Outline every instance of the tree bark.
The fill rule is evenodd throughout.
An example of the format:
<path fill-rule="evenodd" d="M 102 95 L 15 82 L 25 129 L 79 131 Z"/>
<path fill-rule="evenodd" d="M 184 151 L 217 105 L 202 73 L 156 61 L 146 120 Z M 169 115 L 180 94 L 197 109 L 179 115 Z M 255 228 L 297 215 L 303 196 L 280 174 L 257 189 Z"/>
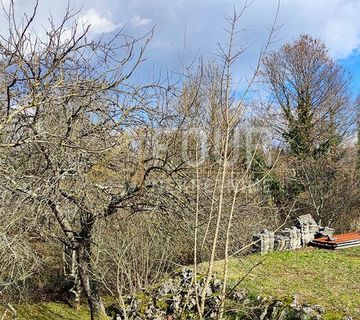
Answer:
<path fill-rule="evenodd" d="M 82 287 L 87 298 L 88 303 L 90 310 L 91 316 L 91 320 L 99 320 L 108 319 L 106 315 L 105 308 L 101 300 L 97 284 L 94 280 L 92 274 L 91 246 L 91 234 L 93 223 L 85 223 L 83 226 L 79 236 L 77 247 L 78 265 L 79 276 L 81 281 Z"/>

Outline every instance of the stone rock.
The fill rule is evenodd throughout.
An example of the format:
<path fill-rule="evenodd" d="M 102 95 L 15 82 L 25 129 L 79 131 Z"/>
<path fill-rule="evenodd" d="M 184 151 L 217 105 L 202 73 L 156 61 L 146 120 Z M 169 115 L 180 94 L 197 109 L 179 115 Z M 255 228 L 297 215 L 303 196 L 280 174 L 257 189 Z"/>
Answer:
<path fill-rule="evenodd" d="M 266 229 L 264 229 L 258 234 L 253 236 L 253 240 L 254 244 L 253 248 L 253 252 L 267 253 L 273 251 L 274 249 L 274 233 Z"/>
<path fill-rule="evenodd" d="M 200 296 L 205 284 L 205 277 L 201 277 L 194 285 L 193 280 L 193 271 L 188 268 L 182 268 L 173 274 L 173 276 L 149 291 L 143 291 L 131 297 L 126 298 L 125 302 L 126 306 L 125 311 L 115 305 L 107 308 L 107 314 L 116 320 L 125 318 L 124 312 L 126 312 L 126 317 L 130 320 L 142 319 L 153 320 L 162 320 L 167 318 L 178 319 L 183 312 L 196 315 L 197 299 L 200 300 Z M 205 311 L 206 315 L 205 319 L 216 319 L 221 301 L 220 296 L 223 284 L 221 280 L 212 277 L 206 290 Z"/>
<path fill-rule="evenodd" d="M 220 293 L 222 288 L 222 281 L 218 279 L 214 279 L 212 283 L 211 282 L 211 287 L 212 293 Z"/>
<path fill-rule="evenodd" d="M 290 305 L 291 307 L 296 308 L 300 305 L 299 299 L 298 295 L 295 294 L 292 298 L 292 301 Z"/>
<path fill-rule="evenodd" d="M 335 229 L 327 227 L 321 227 L 319 231 L 315 233 L 315 238 L 328 237 L 332 237 L 334 235 L 335 231 Z"/>
<path fill-rule="evenodd" d="M 282 250 L 288 249 L 291 250 L 295 250 L 301 248 L 301 233 L 299 229 L 293 226 L 293 227 L 284 229 L 279 232 L 280 234 L 283 238 L 284 242 Z"/>
<path fill-rule="evenodd" d="M 306 215 L 299 216 L 297 219 L 296 226 L 297 227 L 299 228 L 301 232 L 302 246 L 305 246 L 315 238 L 315 234 L 318 232 L 320 228 L 310 214 L 306 214 Z"/>
<path fill-rule="evenodd" d="M 281 230 L 275 234 L 267 229 L 262 230 L 261 232 L 253 236 L 253 243 L 252 252 L 259 252 L 263 254 L 273 251 L 295 250 L 304 247 L 316 237 L 321 232 L 331 235 L 333 234 L 334 230 L 330 228 L 320 228 L 310 214 L 306 214 L 298 217 L 294 226 L 288 227 Z"/>
<path fill-rule="evenodd" d="M 242 291 L 236 291 L 231 294 L 230 299 L 237 302 L 241 302 L 245 300 L 247 297 L 247 296 L 246 292 Z"/>
<path fill-rule="evenodd" d="M 312 307 L 313 309 L 321 314 L 325 313 L 325 308 L 320 305 L 313 305 Z"/>
<path fill-rule="evenodd" d="M 200 294 L 205 283 L 205 277 L 198 276 L 199 280 L 194 284 L 192 270 L 182 269 L 174 273 L 172 277 L 156 287 L 139 293 L 133 296 L 125 298 L 125 310 L 116 305 L 112 305 L 106 308 L 107 314 L 114 320 L 122 320 L 126 318 L 132 320 L 196 319 L 197 311 L 197 302 L 200 298 Z M 229 299 L 235 301 L 240 313 L 244 316 L 243 309 L 253 310 L 248 314 L 250 315 L 240 318 L 246 320 L 260 319 L 265 320 L 286 320 L 290 319 L 309 320 L 320 320 L 324 311 L 323 307 L 316 305 L 307 305 L 300 302 L 296 295 L 291 304 L 286 304 L 271 297 L 258 296 L 255 300 L 248 295 L 245 290 L 233 292 Z M 205 315 L 204 320 L 208 320 L 217 319 L 219 308 L 221 304 L 221 293 L 223 284 L 221 280 L 211 277 L 205 301 Z M 182 317 L 186 314 L 186 318 Z"/>
<path fill-rule="evenodd" d="M 272 299 L 274 300 L 269 301 L 258 306 L 256 313 L 255 311 L 256 319 L 267 320 L 321 320 L 322 316 L 313 306 L 307 305 L 301 305 L 296 301 L 289 305 L 284 304 L 283 302 Z M 254 316 L 250 316 L 245 319 L 248 320 L 255 318 Z"/>
<path fill-rule="evenodd" d="M 275 235 L 275 239 L 274 250 L 277 251 L 282 251 L 286 250 L 286 245 L 287 245 L 286 241 L 286 237 L 285 237 L 281 235 Z"/>

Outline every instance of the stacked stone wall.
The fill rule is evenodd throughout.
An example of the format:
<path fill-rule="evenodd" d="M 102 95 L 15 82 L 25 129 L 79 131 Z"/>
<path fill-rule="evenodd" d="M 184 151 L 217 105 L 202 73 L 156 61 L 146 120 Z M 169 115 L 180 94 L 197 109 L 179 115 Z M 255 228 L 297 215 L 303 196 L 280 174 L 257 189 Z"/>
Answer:
<path fill-rule="evenodd" d="M 332 236 L 334 232 L 334 229 L 326 227 L 319 226 L 310 214 L 298 216 L 294 225 L 290 227 L 287 227 L 276 232 L 271 231 L 264 229 L 259 233 L 253 236 L 253 247 L 252 251 L 255 252 L 267 253 L 273 251 L 296 250 L 305 247 L 313 240 L 317 237 L 328 236 Z"/>

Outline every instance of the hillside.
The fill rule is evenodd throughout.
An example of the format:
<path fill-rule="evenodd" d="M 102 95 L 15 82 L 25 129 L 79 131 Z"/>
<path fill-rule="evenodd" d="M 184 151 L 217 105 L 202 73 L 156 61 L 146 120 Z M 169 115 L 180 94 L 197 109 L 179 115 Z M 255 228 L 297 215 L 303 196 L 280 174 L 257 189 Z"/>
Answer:
<path fill-rule="evenodd" d="M 308 249 L 291 252 L 274 252 L 264 256 L 258 255 L 251 255 L 241 259 L 235 258 L 230 260 L 229 276 L 230 286 L 238 282 L 255 265 L 262 261 L 239 285 L 238 290 L 246 290 L 251 297 L 260 296 L 264 297 L 271 296 L 289 303 L 295 295 L 298 301 L 311 304 L 319 304 L 325 308 L 325 319 L 343 319 L 345 315 L 350 316 L 354 319 L 360 319 L 360 283 L 358 279 L 360 272 L 360 248 L 355 248 L 336 251 L 328 251 L 308 248 Z M 64 319 L 71 320 L 89 319 L 89 314 L 83 310 L 77 313 L 64 305 L 56 303 L 29 305 L 19 307 L 19 319 L 46 320 L 44 319 L 60 320 Z M 216 273 L 220 277 L 222 269 L 222 261 L 218 261 L 215 267 Z"/>
<path fill-rule="evenodd" d="M 230 259 L 229 280 L 233 284 L 239 281 L 252 266 L 262 261 L 242 282 L 238 287 L 243 288 L 255 295 L 270 296 L 287 301 L 291 301 L 295 294 L 298 300 L 312 304 L 318 304 L 325 307 L 327 319 L 343 319 L 344 315 L 351 316 L 355 319 L 360 319 L 360 283 L 359 279 L 360 269 L 360 248 L 354 248 L 335 251 L 331 251 L 308 248 L 309 249 L 292 252 L 274 252 L 263 256 L 257 255 L 249 256 L 243 259 Z M 219 277 L 222 269 L 222 263 L 217 261 L 216 270 Z"/>

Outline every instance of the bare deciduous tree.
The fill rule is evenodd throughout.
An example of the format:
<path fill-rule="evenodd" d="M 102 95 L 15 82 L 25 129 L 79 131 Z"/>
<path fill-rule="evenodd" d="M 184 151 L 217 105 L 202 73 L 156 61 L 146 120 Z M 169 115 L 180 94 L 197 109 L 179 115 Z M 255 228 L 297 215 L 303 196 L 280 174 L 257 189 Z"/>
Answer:
<path fill-rule="evenodd" d="M 187 173 L 193 177 L 194 212 L 195 216 L 194 235 L 194 253 L 195 273 L 194 280 L 196 282 L 197 264 L 202 259 L 208 260 L 203 287 L 197 298 L 198 315 L 200 319 L 207 318 L 206 302 L 209 283 L 214 273 L 215 259 L 224 258 L 223 279 L 223 285 L 220 297 L 218 320 L 223 318 L 228 272 L 228 260 L 239 249 L 240 243 L 236 241 L 234 221 L 243 221 L 247 218 L 243 210 L 253 205 L 253 210 L 262 201 L 256 189 L 263 179 L 256 182 L 252 181 L 250 171 L 253 155 L 251 151 L 249 155 L 240 152 L 239 129 L 246 118 L 246 98 L 258 74 L 261 61 L 271 41 L 271 37 L 275 31 L 275 23 L 270 29 L 268 41 L 259 54 L 259 59 L 251 77 L 242 89 L 241 94 L 236 90 L 234 68 L 238 59 L 247 48 L 239 48 L 237 42 L 237 23 L 250 4 L 246 0 L 239 14 L 235 12 L 226 20 L 229 24 L 228 41 L 224 46 L 220 46 L 218 56 L 220 63 L 203 64 L 198 73 L 192 79 L 184 91 L 183 100 L 184 111 L 191 120 L 187 124 L 191 130 L 187 137 L 192 143 L 188 143 L 193 166 Z M 236 227 L 240 230 L 246 224 L 242 222 Z"/>
<path fill-rule="evenodd" d="M 352 114 L 350 107 L 349 76 L 342 67 L 329 57 L 327 48 L 323 42 L 308 35 L 304 35 L 292 44 L 285 44 L 280 50 L 270 53 L 265 57 L 262 72 L 264 82 L 272 99 L 271 110 L 271 122 L 289 145 L 291 152 L 296 155 L 310 156 L 317 152 L 323 152 L 345 135 L 348 131 Z"/>
<path fill-rule="evenodd" d="M 146 196 L 138 197 L 156 186 L 151 176 L 154 171 L 166 172 L 175 168 L 167 168 L 168 158 L 160 158 L 147 138 L 152 134 L 151 125 L 161 117 L 152 117 L 159 106 L 149 103 L 156 93 L 156 84 L 141 86 L 130 82 L 131 76 L 143 58 L 144 50 L 152 36 L 152 31 L 139 40 L 124 35 L 123 30 L 108 39 L 103 38 L 93 42 L 87 38 L 89 27 L 81 25 L 76 11 L 68 9 L 59 25 L 51 19 L 44 38 L 37 36 L 32 29 L 36 16 L 37 4 L 31 16 L 24 16 L 20 24 L 15 17 L 14 5 L 12 1 L 9 10 L 5 12 L 9 27 L 9 36 L 0 38 L 0 51 L 2 86 L 0 106 L 1 118 L 1 160 L 2 190 L 14 196 L 31 208 L 33 219 L 47 222 L 51 235 L 59 240 L 76 253 L 78 273 L 83 291 L 88 301 L 92 319 L 104 318 L 105 314 L 94 272 L 93 260 L 94 232 L 98 221 L 108 219 L 122 210 L 133 212 L 142 211 L 159 206 L 158 202 L 152 203 Z"/>
<path fill-rule="evenodd" d="M 320 223 L 331 224 L 335 217 L 330 214 L 338 211 L 336 207 L 329 209 L 330 198 L 334 198 L 336 188 L 339 184 L 337 180 L 346 173 L 340 171 L 346 169 L 341 161 L 347 147 L 341 144 L 348 137 L 353 133 L 354 116 L 353 103 L 349 87 L 350 77 L 343 67 L 329 56 L 327 48 L 323 42 L 308 35 L 303 35 L 293 43 L 284 45 L 278 50 L 267 55 L 264 60 L 264 65 L 262 69 L 262 77 L 271 99 L 270 104 L 266 103 L 267 113 L 262 108 L 262 114 L 267 114 L 270 125 L 275 128 L 279 138 L 285 142 L 286 158 L 288 162 L 287 167 L 294 170 L 287 175 L 284 188 L 288 190 L 288 198 L 298 197 L 298 209 L 305 211 L 310 210 Z"/>

